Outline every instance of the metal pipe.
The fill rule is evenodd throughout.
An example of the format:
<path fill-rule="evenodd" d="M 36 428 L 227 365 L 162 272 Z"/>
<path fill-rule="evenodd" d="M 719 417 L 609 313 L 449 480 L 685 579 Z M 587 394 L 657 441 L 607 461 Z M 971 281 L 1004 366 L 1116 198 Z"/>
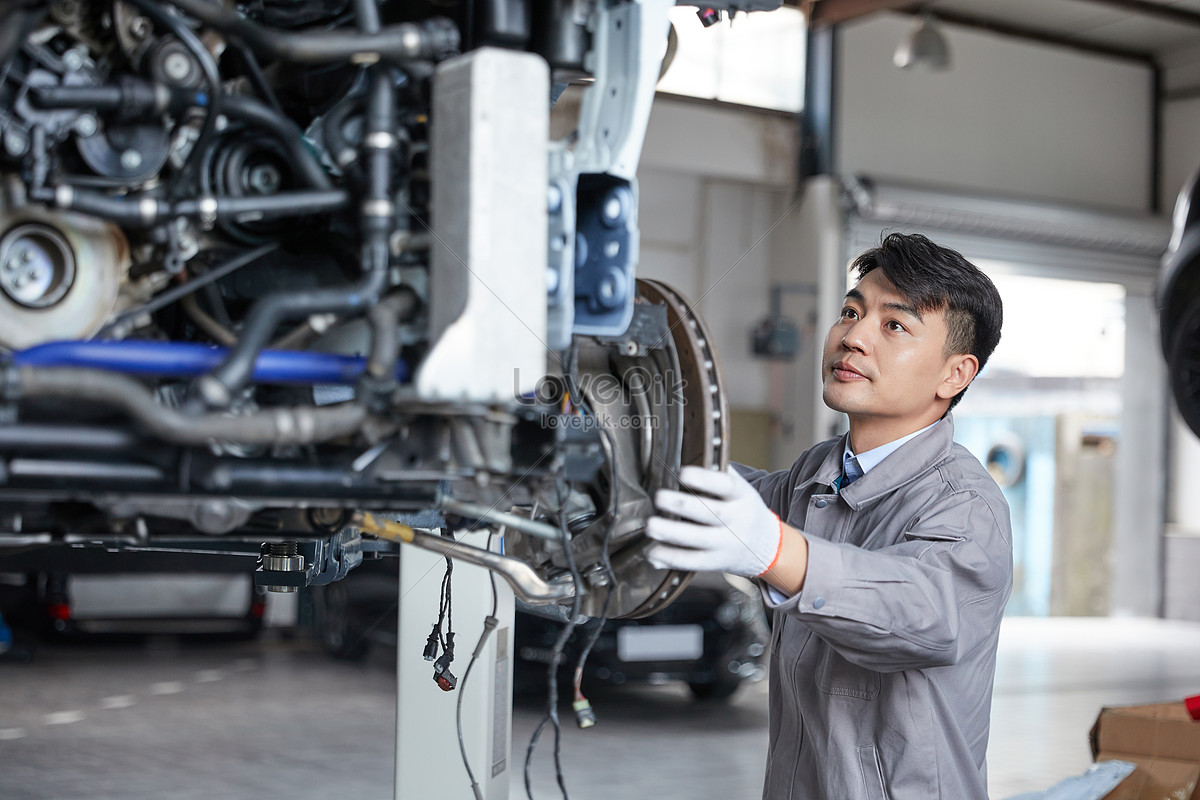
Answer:
<path fill-rule="evenodd" d="M 168 200 L 150 197 L 120 198 L 66 184 L 61 184 L 53 188 L 31 188 L 29 195 L 32 199 L 60 208 L 103 218 L 131 228 L 147 228 L 155 226 L 166 220 L 181 216 L 194 217 L 211 222 L 250 214 L 260 218 L 311 215 L 339 210 L 347 205 L 349 197 L 345 191 L 332 189 L 289 191 L 266 195 L 242 197 L 205 197 L 172 202 Z"/>
<path fill-rule="evenodd" d="M 501 511 L 479 504 L 442 497 L 439 504 L 443 510 L 470 519 L 492 523 L 496 525 L 507 527 L 541 538 L 561 543 L 562 535 L 557 527 L 525 518 L 511 513 Z"/>
<path fill-rule="evenodd" d="M 180 445 L 205 445 L 215 440 L 246 444 L 311 444 L 357 433 L 368 416 L 366 409 L 358 402 L 319 407 L 304 407 L 273 409 L 244 416 L 229 416 L 221 414 L 186 415 L 158 403 L 150 390 L 137 380 L 118 374 L 83 368 L 57 368 L 17 366 L 0 373 L 0 396 L 15 400 L 44 397 L 72 399 L 86 398 L 91 402 L 121 409 L 157 438 Z"/>
<path fill-rule="evenodd" d="M 377 518 L 368 513 L 360 512 L 353 518 L 353 524 L 365 532 L 391 541 L 414 545 L 422 549 L 489 569 L 503 577 L 524 601 L 534 603 L 552 603 L 570 599 L 576 593 L 572 584 L 551 584 L 541 579 L 530 566 L 519 560 L 481 548 L 420 531 L 403 524 Z"/>
<path fill-rule="evenodd" d="M 144 445 L 143 441 L 130 432 L 114 429 L 72 425 L 56 425 L 24 423 L 12 425 L 0 425 L 0 448 L 7 451 L 27 449 L 36 450 L 81 450 L 114 451 L 135 449 Z"/>

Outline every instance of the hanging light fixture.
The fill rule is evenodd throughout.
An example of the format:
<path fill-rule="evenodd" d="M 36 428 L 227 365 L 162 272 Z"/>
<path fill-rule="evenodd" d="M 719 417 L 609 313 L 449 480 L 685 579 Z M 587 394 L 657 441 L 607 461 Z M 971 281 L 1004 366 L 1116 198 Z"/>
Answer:
<path fill-rule="evenodd" d="M 910 33 L 898 46 L 894 54 L 893 61 L 897 67 L 904 69 L 923 64 L 933 71 L 944 71 L 949 69 L 952 64 L 948 42 L 931 14 L 925 13 Z"/>

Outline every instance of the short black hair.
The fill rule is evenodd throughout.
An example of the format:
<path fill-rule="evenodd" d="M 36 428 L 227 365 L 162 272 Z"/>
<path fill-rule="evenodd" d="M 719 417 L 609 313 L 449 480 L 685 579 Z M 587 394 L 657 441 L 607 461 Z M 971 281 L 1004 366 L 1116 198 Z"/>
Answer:
<path fill-rule="evenodd" d="M 873 270 L 879 269 L 903 295 L 921 311 L 943 311 L 948 330 L 945 355 L 968 354 L 976 356 L 981 371 L 1000 340 L 1003 318 L 1002 299 L 990 278 L 956 251 L 936 244 L 922 234 L 891 233 L 882 238 L 880 245 L 859 255 L 850 266 L 860 280 Z M 949 402 L 952 409 L 966 392 L 965 388 Z"/>

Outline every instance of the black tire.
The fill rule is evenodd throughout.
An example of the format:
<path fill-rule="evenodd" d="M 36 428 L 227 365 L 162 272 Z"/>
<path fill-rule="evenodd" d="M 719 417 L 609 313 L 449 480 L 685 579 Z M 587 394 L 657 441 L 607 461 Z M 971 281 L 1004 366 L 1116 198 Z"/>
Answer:
<path fill-rule="evenodd" d="M 314 615 L 318 636 L 325 651 L 333 657 L 345 660 L 363 660 L 369 651 L 369 642 L 356 620 L 347 589 L 340 580 L 314 590 Z"/>
<path fill-rule="evenodd" d="M 713 682 L 703 683 L 689 682 L 689 687 L 694 699 L 701 702 L 723 702 L 731 698 L 741 685 L 739 680 L 721 680 Z"/>

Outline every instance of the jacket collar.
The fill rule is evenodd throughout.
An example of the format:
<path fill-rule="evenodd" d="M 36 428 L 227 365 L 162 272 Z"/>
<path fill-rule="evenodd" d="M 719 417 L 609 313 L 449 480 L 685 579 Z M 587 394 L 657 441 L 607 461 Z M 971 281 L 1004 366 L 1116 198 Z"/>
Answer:
<path fill-rule="evenodd" d="M 928 472 L 948 456 L 953 445 L 954 429 L 952 415 L 948 412 L 943 418 L 922 434 L 910 440 L 840 493 L 852 510 L 868 505 Z M 812 477 L 801 486 L 806 487 L 816 484 L 830 487 L 843 472 L 842 458 L 848 433 L 842 436 L 828 452 Z"/>

